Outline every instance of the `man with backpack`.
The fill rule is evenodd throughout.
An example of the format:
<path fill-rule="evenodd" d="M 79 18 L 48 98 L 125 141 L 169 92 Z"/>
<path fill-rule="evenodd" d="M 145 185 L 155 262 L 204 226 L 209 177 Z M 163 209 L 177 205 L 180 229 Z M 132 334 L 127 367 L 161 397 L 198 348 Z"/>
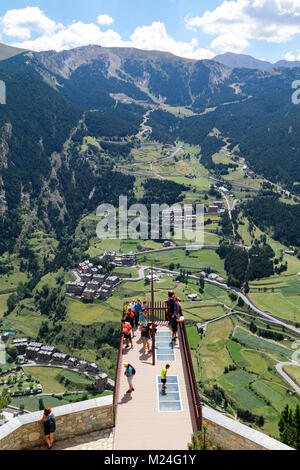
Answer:
<path fill-rule="evenodd" d="M 131 364 L 125 363 L 124 365 L 125 369 L 125 373 L 124 374 L 127 378 L 129 386 L 129 391 L 128 389 L 127 393 L 130 393 L 135 390 L 133 387 L 133 378 L 136 373 L 135 369 Z"/>
<path fill-rule="evenodd" d="M 131 324 L 127 321 L 122 319 L 123 329 L 124 338 L 126 342 L 126 348 L 130 347 L 129 346 L 129 341 L 133 349 L 133 344 L 131 334 L 131 328 L 132 330 Z"/>
<path fill-rule="evenodd" d="M 43 416 L 41 420 L 41 421 L 44 425 L 44 431 L 45 437 L 47 444 L 48 449 L 50 449 L 53 447 L 54 437 L 54 433 L 56 429 L 56 424 L 54 415 L 52 412 L 51 408 L 46 408 L 45 407 Z"/>

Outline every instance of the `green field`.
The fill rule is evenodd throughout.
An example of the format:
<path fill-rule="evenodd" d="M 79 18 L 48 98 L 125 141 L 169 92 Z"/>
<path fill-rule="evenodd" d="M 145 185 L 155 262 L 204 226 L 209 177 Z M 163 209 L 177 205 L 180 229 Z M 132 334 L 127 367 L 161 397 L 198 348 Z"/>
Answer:
<path fill-rule="evenodd" d="M 199 345 L 200 341 L 200 336 L 198 332 L 197 331 L 196 327 L 187 327 L 186 330 L 189 344 L 190 348 L 195 348 Z"/>
<path fill-rule="evenodd" d="M 251 381 L 252 380 L 252 376 L 246 372 L 242 370 L 238 370 L 227 374 L 224 374 L 223 379 L 223 381 L 227 382 L 229 385 L 234 387 L 235 388 L 241 388 L 248 385 Z"/>
<path fill-rule="evenodd" d="M 252 392 L 248 389 L 247 388 L 243 388 L 232 394 L 233 397 L 238 403 L 242 408 L 252 411 L 265 405 L 264 401 L 258 397 Z"/>
<path fill-rule="evenodd" d="M 289 358 L 293 355 L 293 351 L 278 344 L 274 342 L 268 341 L 250 334 L 248 334 L 239 328 L 234 332 L 234 337 L 243 344 L 257 350 L 261 349 L 264 350 L 279 353 L 285 357 Z"/>
<path fill-rule="evenodd" d="M 188 271 L 195 272 L 205 269 L 206 267 L 210 267 L 214 272 L 218 273 L 222 276 L 227 277 L 224 268 L 224 260 L 220 259 L 213 249 L 204 248 L 202 250 L 190 252 L 188 256 L 185 249 L 180 249 L 150 254 L 142 255 L 138 257 L 138 264 L 154 264 L 156 267 L 169 268 L 170 264 L 172 263 Z"/>
<path fill-rule="evenodd" d="M 267 363 L 264 357 L 261 353 L 262 352 L 256 352 L 252 350 L 244 350 L 243 349 L 242 354 L 245 358 L 246 362 L 248 362 L 249 367 L 249 371 L 250 370 L 258 374 L 262 374 L 267 368 Z"/>
<path fill-rule="evenodd" d="M 24 370 L 27 376 L 30 375 L 34 378 L 40 382 L 43 387 L 43 393 L 63 393 L 67 391 L 66 387 L 62 384 L 58 382 L 57 377 L 62 369 L 46 367 L 24 367 Z"/>
<path fill-rule="evenodd" d="M 261 395 L 265 398 L 272 403 L 276 403 L 282 400 L 283 396 L 268 385 L 262 381 L 257 381 L 252 384 L 253 388 Z"/>
<path fill-rule="evenodd" d="M 227 347 L 231 356 L 236 363 L 241 367 L 245 367 L 249 365 L 249 363 L 245 358 L 241 351 L 243 348 L 241 345 L 233 341 L 229 341 L 227 345 Z"/>
<path fill-rule="evenodd" d="M 226 347 L 228 336 L 232 330 L 232 322 L 230 318 L 226 318 L 208 326 L 205 336 L 201 344 L 200 351 L 202 374 L 201 380 L 217 378 L 224 373 L 224 367 L 229 365 L 232 362 Z"/>
<path fill-rule="evenodd" d="M 11 294 L 1 294 L 0 297 L 0 318 L 2 318 L 4 313 L 7 311 L 7 300 L 10 295 Z"/>
<path fill-rule="evenodd" d="M 294 379 L 299 386 L 300 386 L 300 366 L 298 365 L 290 365 L 288 366 L 284 366 L 284 370 Z"/>
<path fill-rule="evenodd" d="M 32 412 L 39 411 L 39 401 L 42 397 L 44 404 L 44 406 L 52 408 L 61 406 L 66 405 L 73 402 L 82 400 L 83 396 L 81 393 L 76 395 L 67 395 L 60 398 L 49 396 L 39 395 L 35 397 L 24 397 L 12 398 L 11 406 L 19 407 L 22 403 L 25 407 L 25 410 Z M 105 391 L 98 394 L 88 394 L 88 399 L 110 395 L 113 393 L 109 391 Z"/>
<path fill-rule="evenodd" d="M 87 385 L 91 384 L 92 380 L 91 378 L 79 373 L 59 368 L 47 367 L 24 367 L 25 375 L 30 375 L 37 380 L 42 384 L 44 393 L 63 393 L 70 389 L 74 389 L 74 385 L 83 388 L 79 388 L 80 391 L 85 389 Z M 62 383 L 58 382 L 61 377 L 70 381 L 70 385 L 66 386 Z"/>

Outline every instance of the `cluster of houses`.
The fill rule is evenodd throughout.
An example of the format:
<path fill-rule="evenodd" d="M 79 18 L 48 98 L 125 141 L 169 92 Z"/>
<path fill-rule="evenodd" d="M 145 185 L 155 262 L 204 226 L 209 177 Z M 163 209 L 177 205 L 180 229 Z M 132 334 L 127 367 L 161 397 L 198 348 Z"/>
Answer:
<path fill-rule="evenodd" d="M 18 339 L 14 339 L 12 343 L 18 351 L 19 355 L 24 356 L 28 359 L 38 362 L 57 364 L 73 367 L 75 367 L 83 371 L 87 370 L 87 371 L 95 373 L 99 372 L 98 366 L 94 363 L 90 364 L 84 361 L 74 358 L 67 354 L 60 352 L 56 347 L 52 346 L 47 346 L 37 342 L 31 342 L 26 338 L 20 338 Z"/>
<path fill-rule="evenodd" d="M 55 366 L 61 366 L 73 369 L 79 372 L 87 373 L 94 376 L 95 381 L 94 386 L 98 389 L 104 389 L 107 385 L 109 380 L 106 374 L 99 374 L 99 369 L 97 364 L 78 359 L 67 354 L 60 352 L 55 346 L 47 346 L 37 342 L 29 342 L 28 338 L 20 338 L 18 339 L 14 339 L 12 343 L 18 351 L 21 360 L 25 361 L 25 359 L 39 363 L 46 363 Z"/>
<path fill-rule="evenodd" d="M 96 298 L 106 299 L 111 295 L 116 287 L 121 281 L 119 277 L 115 276 L 107 276 L 101 273 L 104 267 L 100 266 L 95 267 L 89 260 L 80 263 L 74 274 L 75 274 L 78 280 L 66 283 L 66 292 L 68 296 L 89 300 L 98 299 Z"/>
<path fill-rule="evenodd" d="M 207 213 L 210 214 L 217 214 L 225 212 L 225 207 L 223 202 L 221 201 L 215 201 L 211 202 L 207 209 Z"/>

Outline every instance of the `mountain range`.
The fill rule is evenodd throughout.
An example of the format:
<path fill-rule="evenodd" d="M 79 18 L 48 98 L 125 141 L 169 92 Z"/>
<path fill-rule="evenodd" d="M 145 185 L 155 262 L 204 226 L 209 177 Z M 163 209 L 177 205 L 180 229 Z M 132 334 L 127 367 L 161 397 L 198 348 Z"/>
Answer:
<path fill-rule="evenodd" d="M 51 51 L 37 52 L 19 50 L 1 45 L 0 79 L 6 82 L 7 104 L 1 107 L 0 124 L 0 253 L 13 248 L 25 227 L 29 226 L 28 214 L 34 214 L 40 227 L 47 232 L 53 232 L 59 239 L 67 229 L 71 234 L 83 213 L 93 210 L 102 201 L 113 203 L 126 191 L 132 196 L 133 177 L 119 174 L 113 168 L 115 160 L 126 158 L 131 145 L 123 149 L 122 155 L 112 146 L 106 146 L 111 157 L 108 162 L 96 148 L 92 149 L 93 159 L 89 159 L 81 147 L 85 136 L 107 139 L 129 137 L 136 134 L 147 110 L 152 105 L 148 123 L 152 128 L 154 138 L 165 143 L 179 139 L 192 144 L 201 145 L 205 165 L 210 168 L 211 156 L 224 144 L 210 133 L 216 127 L 223 137 L 228 139 L 231 148 L 238 148 L 250 167 L 273 182 L 279 182 L 292 191 L 299 192 L 300 174 L 299 156 L 300 148 L 300 108 L 292 103 L 292 82 L 300 78 L 300 68 L 233 68 L 213 60 L 196 61 L 177 57 L 169 53 L 128 48 L 106 48 L 99 46 L 87 46 L 60 52 Z M 179 107 L 188 109 L 190 116 L 176 116 L 171 110 Z M 120 96 L 127 97 L 127 103 L 120 101 Z M 235 64 L 243 63 L 235 58 Z"/>
<path fill-rule="evenodd" d="M 248 55 L 232 53 L 229 52 L 224 54 L 220 55 L 214 57 L 213 60 L 232 68 L 243 68 L 265 70 L 276 69 L 282 67 L 287 68 L 291 68 L 300 67 L 300 61 L 293 61 L 281 60 L 274 63 L 269 62 L 264 60 L 260 60 Z"/>

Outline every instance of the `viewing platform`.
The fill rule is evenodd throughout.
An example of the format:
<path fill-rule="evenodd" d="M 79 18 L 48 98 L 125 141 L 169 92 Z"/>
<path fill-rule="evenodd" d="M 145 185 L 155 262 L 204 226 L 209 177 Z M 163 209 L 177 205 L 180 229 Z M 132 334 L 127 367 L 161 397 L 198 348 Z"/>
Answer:
<path fill-rule="evenodd" d="M 193 406 L 186 365 L 182 352 L 182 339 L 177 340 L 173 350 L 171 346 L 171 331 L 166 322 L 159 323 L 156 338 L 156 365 L 152 366 L 152 353 L 144 353 L 140 330 L 136 332 L 133 341 L 133 348 L 127 348 L 123 344 L 120 363 L 121 367 L 118 371 L 120 384 L 116 401 L 115 432 L 113 450 L 126 450 L 130 449 L 143 450 L 187 450 L 187 445 L 191 440 L 191 435 L 197 431 L 196 417 L 194 415 Z M 126 393 L 128 389 L 127 379 L 124 375 L 125 369 L 122 363 L 130 363 L 137 370 L 134 379 L 134 392 Z M 161 370 L 167 363 L 171 366 L 168 372 L 166 395 L 161 393 Z"/>

